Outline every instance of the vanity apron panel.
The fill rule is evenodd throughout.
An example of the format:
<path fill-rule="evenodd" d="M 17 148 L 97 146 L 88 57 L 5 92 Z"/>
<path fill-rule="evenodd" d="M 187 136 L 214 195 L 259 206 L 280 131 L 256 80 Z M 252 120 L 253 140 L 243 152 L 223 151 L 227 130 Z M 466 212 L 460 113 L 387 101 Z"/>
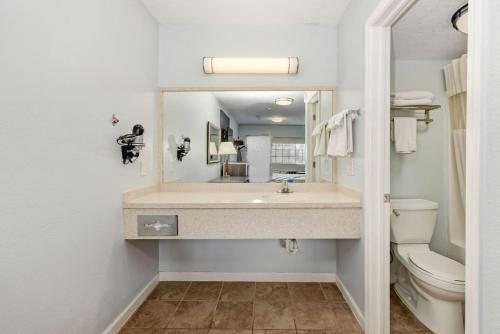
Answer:
<path fill-rule="evenodd" d="M 289 238 L 304 239 L 360 239 L 360 225 L 362 213 L 361 208 L 348 208 L 307 209 L 303 208 L 241 209 L 154 209 L 150 208 L 142 209 L 124 208 L 124 231 L 126 239 L 285 239 Z M 143 216 L 139 219 L 144 221 L 144 216 L 177 216 L 177 235 L 173 236 L 138 235 L 138 216 Z M 161 230 L 163 224 L 155 222 L 147 225 Z"/>

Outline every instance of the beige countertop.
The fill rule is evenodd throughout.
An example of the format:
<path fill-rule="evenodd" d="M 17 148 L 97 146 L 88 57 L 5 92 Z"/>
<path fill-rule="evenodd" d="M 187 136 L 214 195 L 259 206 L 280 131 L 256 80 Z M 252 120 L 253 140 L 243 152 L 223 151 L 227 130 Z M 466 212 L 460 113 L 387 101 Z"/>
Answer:
<path fill-rule="evenodd" d="M 211 191 L 205 189 L 198 191 L 181 191 L 177 188 L 176 191 L 158 190 L 124 199 L 124 208 L 128 209 L 149 208 L 153 209 L 170 208 L 188 208 L 193 209 L 200 208 L 223 208 L 227 209 L 248 208 L 254 208 L 263 209 L 270 208 L 274 209 L 279 208 L 360 208 L 361 204 L 359 199 L 359 195 L 344 191 L 333 189 L 330 191 L 322 189 L 319 192 L 314 189 L 301 188 L 292 193 L 284 194 L 278 193 L 273 189 L 266 188 L 261 191 L 255 191 L 258 189 L 248 189 L 249 191 Z"/>
<path fill-rule="evenodd" d="M 289 238 L 312 239 L 359 239 L 362 212 L 359 193 L 330 184 L 295 184 L 291 186 L 293 193 L 285 194 L 277 193 L 280 184 L 228 184 L 208 183 L 204 184 L 168 183 L 141 189 L 125 193 L 123 198 L 124 208 L 124 233 L 126 239 L 284 239 Z M 177 218 L 177 234 L 169 235 L 141 234 L 139 227 L 145 219 L 152 222 L 156 219 L 166 219 L 173 216 Z"/>

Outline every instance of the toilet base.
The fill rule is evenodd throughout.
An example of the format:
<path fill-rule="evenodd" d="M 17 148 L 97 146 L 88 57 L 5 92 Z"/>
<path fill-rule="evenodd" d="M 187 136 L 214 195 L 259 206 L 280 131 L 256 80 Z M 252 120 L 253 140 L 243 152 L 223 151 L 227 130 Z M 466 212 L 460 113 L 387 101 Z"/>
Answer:
<path fill-rule="evenodd" d="M 397 295 L 405 306 L 414 314 L 416 318 L 432 331 L 438 334 L 464 334 L 462 306 L 462 302 L 454 302 L 439 300 L 430 296 L 421 290 L 416 294 L 396 282 L 394 289 Z M 412 282 L 413 289 L 415 282 Z M 413 296 L 417 296 L 415 299 Z"/>

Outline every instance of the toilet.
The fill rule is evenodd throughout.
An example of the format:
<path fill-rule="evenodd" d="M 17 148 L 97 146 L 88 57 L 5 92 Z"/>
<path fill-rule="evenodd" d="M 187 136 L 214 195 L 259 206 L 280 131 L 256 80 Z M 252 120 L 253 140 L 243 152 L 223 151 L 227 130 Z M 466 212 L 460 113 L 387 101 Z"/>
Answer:
<path fill-rule="evenodd" d="M 397 295 L 413 314 L 425 325 L 434 332 L 438 334 L 459 334 L 464 333 L 463 304 L 465 293 L 465 267 L 460 263 L 430 250 L 429 245 L 436 225 L 438 204 L 434 202 L 422 199 L 393 199 L 391 203 L 391 217 L 390 221 L 391 243 L 391 251 L 395 258 L 391 265 L 395 266 L 396 275 L 394 288 Z"/>

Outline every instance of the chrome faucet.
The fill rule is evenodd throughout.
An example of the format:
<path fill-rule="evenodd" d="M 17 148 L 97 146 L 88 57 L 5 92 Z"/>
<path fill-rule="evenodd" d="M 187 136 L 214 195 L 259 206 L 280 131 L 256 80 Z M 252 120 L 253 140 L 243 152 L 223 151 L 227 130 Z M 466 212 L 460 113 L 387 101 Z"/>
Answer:
<path fill-rule="evenodd" d="M 281 183 L 281 189 L 277 192 L 282 193 L 290 193 L 294 192 L 289 188 L 288 180 L 284 179 L 283 179 Z"/>

